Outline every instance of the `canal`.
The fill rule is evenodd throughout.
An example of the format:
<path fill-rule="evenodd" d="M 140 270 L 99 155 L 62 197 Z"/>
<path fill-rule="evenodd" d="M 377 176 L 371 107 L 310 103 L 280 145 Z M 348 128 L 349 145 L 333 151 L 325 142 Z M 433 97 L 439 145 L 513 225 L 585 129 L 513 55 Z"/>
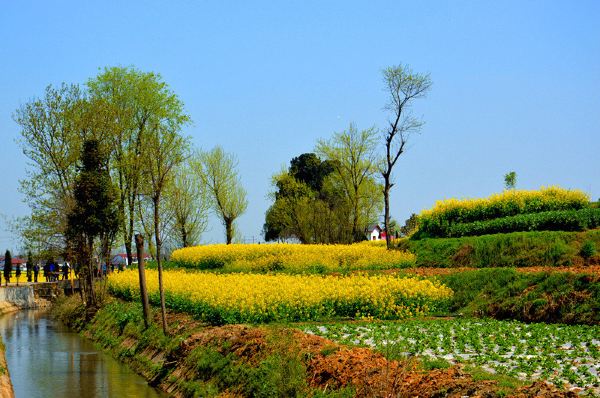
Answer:
<path fill-rule="evenodd" d="M 149 386 L 144 379 L 113 358 L 95 348 L 92 343 L 49 317 L 44 310 L 25 310 L 0 316 L 0 329 L 6 350 L 6 358 L 16 398 L 59 397 L 131 397 L 154 398 L 167 396 Z"/>

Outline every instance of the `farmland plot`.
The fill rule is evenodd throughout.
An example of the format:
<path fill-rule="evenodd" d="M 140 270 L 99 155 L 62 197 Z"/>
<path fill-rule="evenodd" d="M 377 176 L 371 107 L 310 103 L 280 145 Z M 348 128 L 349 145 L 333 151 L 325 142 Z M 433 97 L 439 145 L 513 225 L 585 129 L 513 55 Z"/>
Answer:
<path fill-rule="evenodd" d="M 412 320 L 404 322 L 389 322 L 330 324 L 303 326 L 304 331 L 344 343 L 369 346 L 388 354 L 416 355 L 433 359 L 443 359 L 452 363 L 458 362 L 475 364 L 490 372 L 510 375 L 525 380 L 545 380 L 560 385 L 576 387 L 596 393 L 600 393 L 600 326 L 573 326 L 550 324 L 527 324 L 514 321 L 501 321 L 482 319 L 454 319 L 450 320 Z"/>

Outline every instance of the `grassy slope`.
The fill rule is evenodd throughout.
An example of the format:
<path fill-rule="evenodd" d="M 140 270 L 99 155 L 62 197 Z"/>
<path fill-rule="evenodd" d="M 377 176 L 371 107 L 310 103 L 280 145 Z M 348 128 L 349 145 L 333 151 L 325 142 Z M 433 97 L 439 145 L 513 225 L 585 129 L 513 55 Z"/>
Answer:
<path fill-rule="evenodd" d="M 472 316 L 489 316 L 498 319 L 513 319 L 528 322 L 545 322 L 575 324 L 600 324 L 600 276 L 591 274 L 579 274 L 564 272 L 521 273 L 509 268 L 492 268 L 442 275 L 437 278 L 455 291 L 450 311 Z"/>
<path fill-rule="evenodd" d="M 592 242 L 596 248 L 596 255 L 590 260 L 595 263 L 600 259 L 600 229 L 581 232 L 520 232 L 505 234 L 486 235 L 475 237 L 410 240 L 401 241 L 400 246 L 411 251 L 417 255 L 417 267 L 505 267 L 582 265 L 585 261 L 580 252 L 584 242 Z"/>

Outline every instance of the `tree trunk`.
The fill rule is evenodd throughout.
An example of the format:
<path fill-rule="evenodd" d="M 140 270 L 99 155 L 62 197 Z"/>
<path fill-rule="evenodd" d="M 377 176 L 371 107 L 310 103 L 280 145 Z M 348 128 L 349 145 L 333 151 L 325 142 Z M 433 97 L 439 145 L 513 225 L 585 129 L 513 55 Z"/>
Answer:
<path fill-rule="evenodd" d="M 233 221 L 228 219 L 225 220 L 226 234 L 226 244 L 228 244 L 228 245 L 232 243 L 233 233 Z"/>
<path fill-rule="evenodd" d="M 384 175 L 385 184 L 384 189 L 384 204 L 385 208 L 384 217 L 384 228 L 386 235 L 386 246 L 389 251 L 391 245 L 390 238 L 389 228 L 390 216 L 390 210 L 389 195 L 391 187 L 390 182 L 390 176 Z"/>
<path fill-rule="evenodd" d="M 88 303 L 87 307 L 91 308 L 95 307 L 96 303 L 94 288 L 94 276 L 92 260 L 93 244 L 93 240 L 88 238 L 87 247 L 87 251 L 86 255 L 87 259 L 88 274 L 87 276 L 89 289 L 88 294 Z"/>
<path fill-rule="evenodd" d="M 125 246 L 127 257 L 128 266 L 131 266 L 133 261 L 132 252 L 132 243 L 134 224 L 135 198 L 132 203 L 130 200 L 129 209 L 129 229 L 124 230 L 125 240 Z"/>
<path fill-rule="evenodd" d="M 138 261 L 138 272 L 139 276 L 140 292 L 142 304 L 144 320 L 146 330 L 149 326 L 150 320 L 150 311 L 148 295 L 147 290 L 143 252 L 144 239 L 142 234 L 136 234 L 135 237 Z"/>
<path fill-rule="evenodd" d="M 181 229 L 182 239 L 182 243 L 184 248 L 189 246 L 187 230 L 186 230 L 185 226 L 182 226 Z"/>
<path fill-rule="evenodd" d="M 162 272 L 161 253 L 161 248 L 162 244 L 159 233 L 159 210 L 160 196 L 153 197 L 154 211 L 154 226 L 155 230 L 156 252 L 156 258 L 158 271 L 159 287 L 160 300 L 163 331 L 166 336 L 168 334 L 168 330 L 166 318 L 166 309 L 164 293 L 163 278 Z"/>

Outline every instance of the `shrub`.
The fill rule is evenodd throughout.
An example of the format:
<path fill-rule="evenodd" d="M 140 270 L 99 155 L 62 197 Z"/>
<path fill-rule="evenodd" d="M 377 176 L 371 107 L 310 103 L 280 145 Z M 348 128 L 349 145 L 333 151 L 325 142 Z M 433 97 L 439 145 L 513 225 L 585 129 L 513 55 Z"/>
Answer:
<path fill-rule="evenodd" d="M 595 244 L 594 242 L 590 240 L 586 240 L 583 244 L 581 248 L 579 253 L 581 257 L 587 260 L 588 259 L 592 257 L 596 254 L 596 249 Z"/>
<path fill-rule="evenodd" d="M 590 260 L 596 253 L 596 247 L 594 241 L 590 240 L 586 240 L 582 245 L 579 252 L 579 255 L 584 259 L 585 265 L 589 265 L 590 261 Z"/>

